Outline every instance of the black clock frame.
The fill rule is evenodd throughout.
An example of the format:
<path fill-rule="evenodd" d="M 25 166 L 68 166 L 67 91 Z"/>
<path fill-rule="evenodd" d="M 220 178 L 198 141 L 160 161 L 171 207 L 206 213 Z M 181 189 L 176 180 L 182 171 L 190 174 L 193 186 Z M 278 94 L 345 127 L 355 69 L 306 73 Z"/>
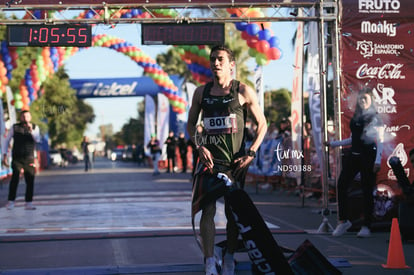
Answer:
<path fill-rule="evenodd" d="M 90 47 L 92 43 L 92 34 L 90 25 L 60 24 L 23 24 L 19 25 L 7 25 L 7 38 L 9 46 L 67 46 L 86 47 Z"/>
<path fill-rule="evenodd" d="M 224 23 L 189 23 L 185 22 L 183 23 L 145 23 L 141 24 L 141 40 L 143 45 L 213 45 L 224 44 L 225 36 L 224 27 Z"/>

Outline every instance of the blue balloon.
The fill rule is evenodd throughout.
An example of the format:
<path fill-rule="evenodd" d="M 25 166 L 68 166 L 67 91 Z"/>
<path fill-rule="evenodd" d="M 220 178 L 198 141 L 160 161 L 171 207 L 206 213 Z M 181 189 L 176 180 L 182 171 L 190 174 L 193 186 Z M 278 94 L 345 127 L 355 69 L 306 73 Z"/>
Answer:
<path fill-rule="evenodd" d="M 10 55 L 8 54 L 4 57 L 3 61 L 6 63 L 11 63 L 12 61 L 12 59 Z"/>
<path fill-rule="evenodd" d="M 140 15 L 141 13 L 142 12 L 138 9 L 132 9 L 131 12 L 132 16 L 135 17 Z"/>
<path fill-rule="evenodd" d="M 94 17 L 94 13 L 92 11 L 89 11 L 85 14 L 85 18 L 89 19 Z"/>
<path fill-rule="evenodd" d="M 258 36 L 260 41 L 261 40 L 266 40 L 266 41 L 270 39 L 271 38 L 271 34 L 269 30 L 266 29 L 264 30 L 259 31 Z"/>
<path fill-rule="evenodd" d="M 252 36 L 256 35 L 260 30 L 259 26 L 256 24 L 249 24 L 246 29 L 247 33 Z"/>
<path fill-rule="evenodd" d="M 269 40 L 268 38 L 268 42 L 271 48 L 274 47 L 279 48 L 279 42 L 280 44 L 278 37 L 275 36 L 271 37 Z"/>
<path fill-rule="evenodd" d="M 236 24 L 235 22 L 236 29 L 240 31 L 245 31 L 248 25 L 248 23 L 244 22 L 237 22 Z"/>
<path fill-rule="evenodd" d="M 41 10 L 35 10 L 33 13 L 34 17 L 38 18 L 36 19 L 41 19 Z"/>

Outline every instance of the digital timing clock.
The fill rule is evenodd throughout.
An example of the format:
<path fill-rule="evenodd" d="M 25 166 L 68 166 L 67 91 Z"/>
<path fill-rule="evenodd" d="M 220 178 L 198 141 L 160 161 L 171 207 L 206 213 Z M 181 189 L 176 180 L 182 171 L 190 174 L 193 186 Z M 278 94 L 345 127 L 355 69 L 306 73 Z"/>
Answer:
<path fill-rule="evenodd" d="M 179 23 L 181 24 L 173 23 L 147 23 L 141 25 L 142 27 L 141 31 L 142 37 L 142 44 L 147 45 L 207 45 L 224 44 L 225 37 L 224 28 L 224 24 L 220 23 Z"/>
<path fill-rule="evenodd" d="M 91 46 L 91 25 L 85 25 L 60 24 L 54 25 L 32 25 L 27 24 L 23 25 L 7 25 L 7 38 L 10 46 L 66 46 L 87 47 Z"/>

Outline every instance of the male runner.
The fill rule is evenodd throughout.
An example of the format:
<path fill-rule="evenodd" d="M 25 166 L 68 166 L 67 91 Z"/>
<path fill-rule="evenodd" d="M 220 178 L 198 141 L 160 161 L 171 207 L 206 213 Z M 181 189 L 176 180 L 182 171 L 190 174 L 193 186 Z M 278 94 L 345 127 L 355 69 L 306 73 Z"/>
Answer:
<path fill-rule="evenodd" d="M 213 74 L 213 81 L 197 88 L 194 94 L 189 114 L 187 128 L 190 137 L 197 146 L 200 162 L 197 168 L 193 188 L 193 198 L 192 213 L 193 217 L 201 209 L 200 231 L 202 247 L 206 263 L 206 275 L 214 275 L 218 273 L 214 256 L 215 228 L 214 219 L 216 209 L 216 199 L 224 194 L 223 190 L 214 190 L 218 172 L 225 173 L 232 181 L 243 185 L 245 174 L 259 147 L 267 131 L 266 120 L 258 102 L 255 91 L 245 84 L 233 79 L 232 73 L 235 66 L 235 59 L 231 50 L 223 46 L 216 46 L 210 51 L 210 67 Z M 237 247 L 238 231 L 235 221 L 227 204 L 225 208 L 227 220 L 227 250 L 223 258 L 223 264 L 222 275 L 234 274 L 235 265 L 233 255 Z M 257 123 L 256 136 L 246 154 L 243 141 L 247 109 L 251 114 Z M 196 133 L 197 122 L 201 113 L 204 130 L 203 137 L 199 138 Z"/>

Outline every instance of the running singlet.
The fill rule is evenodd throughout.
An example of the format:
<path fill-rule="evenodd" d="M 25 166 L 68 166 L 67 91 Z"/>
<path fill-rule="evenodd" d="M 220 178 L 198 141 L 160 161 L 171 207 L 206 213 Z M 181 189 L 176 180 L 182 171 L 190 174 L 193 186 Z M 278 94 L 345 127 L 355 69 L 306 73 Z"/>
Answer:
<path fill-rule="evenodd" d="M 232 162 L 235 154 L 239 152 L 243 143 L 243 138 L 245 123 L 245 111 L 244 107 L 240 105 L 238 98 L 239 82 L 233 79 L 229 95 L 219 96 L 210 95 L 212 84 L 211 82 L 206 85 L 203 94 L 201 105 L 203 112 L 203 121 L 205 132 L 205 136 L 201 139 L 203 144 L 198 144 L 205 146 L 212 154 L 214 158 L 223 161 Z"/>

